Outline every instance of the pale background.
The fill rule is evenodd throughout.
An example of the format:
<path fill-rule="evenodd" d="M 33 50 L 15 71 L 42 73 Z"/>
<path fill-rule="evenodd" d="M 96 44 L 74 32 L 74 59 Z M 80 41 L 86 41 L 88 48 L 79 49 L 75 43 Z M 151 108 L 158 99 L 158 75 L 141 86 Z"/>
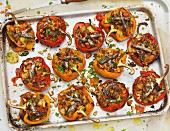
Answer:
<path fill-rule="evenodd" d="M 69 126 L 65 128 L 57 129 L 59 128 L 43 129 L 41 130 L 45 131 L 59 130 L 62 131 L 83 131 L 88 130 L 99 131 L 97 130 L 106 131 L 123 131 L 123 129 L 125 129 L 124 131 L 152 131 L 150 130 L 159 131 L 169 131 L 170 129 L 170 108 L 167 113 L 161 116 L 142 118 L 137 118 L 133 119 L 116 121 L 104 122 L 100 124 L 93 124 L 95 123 L 81 125 Z M 42 9 L 32 10 L 22 13 L 21 13 L 16 16 L 33 15 L 37 15 L 37 10 L 41 12 L 42 13 L 46 12 L 48 14 L 52 14 L 53 12 L 52 11 L 58 12 L 62 10 L 63 12 L 66 11 L 71 10 L 69 11 L 91 8 L 102 8 L 102 5 L 106 5 L 115 0 L 89 0 L 88 2 L 76 3 L 71 3 L 69 7 L 69 9 L 67 5 L 58 6 L 60 5 L 53 5 L 56 4 L 60 4 L 60 0 L 9 0 L 9 3 L 12 7 L 12 11 L 17 11 L 17 12 L 25 10 L 23 8 L 29 9 L 29 7 L 32 9 L 49 5 L 49 1 L 54 3 L 50 6 Z M 160 31 L 161 40 L 163 44 L 163 50 L 166 57 L 165 61 L 170 64 L 170 60 L 168 59 L 170 56 L 168 52 L 170 51 L 169 31 L 170 27 L 170 20 L 164 18 L 169 18 L 168 15 L 170 15 L 170 1 L 168 0 L 157 0 L 157 4 L 161 6 L 165 6 L 164 9 L 164 13 L 162 17 L 162 14 L 158 12 L 155 12 L 157 15 L 159 31 Z M 1 102 L 0 111 L 0 131 L 8 131 L 12 130 L 8 127 L 8 123 L 6 115 L 6 110 L 3 89 L 1 85 L 1 79 L 0 81 L 0 104 Z M 154 0 L 143 0 L 145 1 L 139 0 L 137 1 L 133 0 L 133 2 L 129 0 L 128 0 L 120 0 L 115 3 L 117 6 L 121 5 L 121 6 L 129 4 L 129 1 L 133 3 L 132 4 L 136 5 L 141 3 L 146 4 L 155 11 L 157 11 L 156 7 L 157 5 L 152 4 Z M 0 0 L 0 2 L 4 3 L 0 6 L 0 11 L 4 9 L 5 4 L 5 0 Z M 162 2 L 162 1 L 166 1 L 169 5 L 168 9 L 167 7 Z M 0 19 L 1 23 L 4 19 L 4 16 L 0 14 Z M 1 73 L 0 75 L 0 80 L 1 78 Z M 170 76 L 170 72 L 168 75 Z"/>

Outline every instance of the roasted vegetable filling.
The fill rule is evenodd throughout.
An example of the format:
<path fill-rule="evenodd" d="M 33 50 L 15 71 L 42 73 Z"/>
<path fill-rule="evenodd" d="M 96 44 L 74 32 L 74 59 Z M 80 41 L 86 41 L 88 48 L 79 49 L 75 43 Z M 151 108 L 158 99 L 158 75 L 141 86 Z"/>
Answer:
<path fill-rule="evenodd" d="M 165 87 L 164 86 L 162 87 L 156 82 L 156 78 L 155 75 L 150 75 L 145 77 L 138 77 L 140 78 L 136 79 L 135 84 L 135 91 L 137 96 L 136 97 L 137 100 L 142 102 L 143 103 L 148 104 L 152 103 L 151 104 L 159 99 L 160 99 L 160 97 L 162 94 L 163 93 L 167 92 L 165 91 Z"/>
<path fill-rule="evenodd" d="M 103 33 L 100 32 L 95 30 L 92 25 L 87 26 L 87 27 L 82 25 L 78 27 L 75 32 L 76 32 L 76 36 L 75 36 L 78 40 L 78 44 L 80 44 L 82 48 L 86 48 L 90 49 L 91 48 L 96 47 L 96 45 L 98 45 L 102 43 L 103 43 Z"/>
<path fill-rule="evenodd" d="M 23 82 L 26 87 L 32 90 L 39 91 L 45 90 L 48 86 L 49 88 L 50 82 L 50 69 L 45 62 L 43 58 L 39 57 L 32 57 L 34 58 L 29 58 L 24 61 L 23 62 L 20 67 L 21 68 L 17 68 L 16 73 L 17 73 L 17 77 L 21 78 Z"/>
<path fill-rule="evenodd" d="M 26 110 L 27 111 L 23 111 L 20 115 L 21 115 L 21 118 L 25 116 L 26 112 L 28 115 L 27 119 L 33 122 L 39 121 L 45 118 L 46 116 L 47 118 L 47 113 L 49 109 L 48 103 L 47 102 L 45 98 L 44 100 L 44 96 L 43 94 L 28 93 L 21 95 L 21 97 L 22 105 L 26 104 L 27 105 Z"/>
<path fill-rule="evenodd" d="M 124 35 L 126 36 L 127 35 L 131 33 L 132 32 L 130 32 L 133 27 L 132 25 L 133 25 L 132 21 L 131 20 L 130 13 L 128 12 L 122 12 L 120 8 L 119 12 L 112 12 L 107 18 L 107 22 L 114 25 L 114 29 L 119 30 L 121 30 L 123 34 Z"/>
<path fill-rule="evenodd" d="M 7 30 L 8 40 L 10 45 L 14 51 L 21 51 L 26 49 L 27 50 L 31 50 L 33 48 L 35 40 L 34 32 L 30 24 L 26 22 L 21 22 L 17 25 L 18 24 L 11 25 L 7 25 Z"/>
<path fill-rule="evenodd" d="M 46 70 L 42 68 L 42 60 L 36 59 L 38 60 L 32 61 L 34 60 L 27 61 L 23 63 L 23 70 L 22 77 L 24 80 L 25 85 L 27 83 L 31 83 L 33 86 L 41 88 L 41 86 L 43 86 L 47 84 L 48 83 L 44 80 L 45 81 L 40 81 L 37 79 L 42 79 L 35 76 L 39 76 L 43 75 L 43 70 Z"/>
<path fill-rule="evenodd" d="M 109 72 L 120 72 L 120 71 L 117 65 L 118 65 L 118 64 L 120 60 L 123 56 L 125 54 L 120 53 L 120 51 L 118 50 L 110 50 L 100 49 L 98 55 L 96 56 L 97 58 L 97 64 L 99 68 L 105 70 Z"/>
<path fill-rule="evenodd" d="M 99 105 L 103 107 L 104 108 L 109 107 L 114 104 L 114 103 L 119 104 L 122 102 L 126 102 L 127 100 L 128 94 L 127 90 L 124 86 L 124 84 L 117 82 L 111 81 L 106 83 L 105 83 L 99 86 L 97 90 L 97 99 L 99 103 Z"/>
<path fill-rule="evenodd" d="M 89 102 L 89 101 L 86 96 L 81 92 L 83 91 L 76 90 L 73 88 L 71 88 L 71 90 L 64 93 L 62 97 L 61 95 L 61 99 L 62 101 L 60 103 L 62 107 L 61 107 L 60 111 L 65 115 L 68 117 L 72 116 L 78 109 L 79 106 L 86 106 Z"/>
<path fill-rule="evenodd" d="M 132 59 L 136 62 L 136 61 L 140 61 L 136 63 L 138 64 L 141 65 L 147 65 L 153 62 L 159 55 L 159 48 L 158 44 L 155 39 L 154 39 L 152 35 L 148 34 L 145 34 L 141 36 L 139 34 L 139 38 L 133 38 L 129 41 L 129 45 L 128 50 Z"/>
<path fill-rule="evenodd" d="M 83 70 L 86 64 L 86 61 L 84 55 L 78 51 L 71 48 L 62 48 L 59 52 L 54 54 L 53 56 L 52 63 L 52 67 L 55 73 L 62 79 L 66 81 L 70 81 L 78 77 L 79 76 L 81 76 L 80 72 Z"/>
<path fill-rule="evenodd" d="M 58 36 L 63 34 L 61 31 L 62 27 L 63 29 L 63 24 L 65 24 L 64 21 L 60 20 L 61 19 L 56 19 L 55 21 L 49 17 L 45 18 L 47 19 L 43 19 L 42 23 L 43 22 L 38 28 L 40 34 L 40 38 L 46 40 L 56 41 L 58 38 Z"/>
<path fill-rule="evenodd" d="M 87 115 L 92 111 L 94 107 L 94 103 L 91 97 L 85 89 L 85 87 L 83 86 L 77 86 L 73 85 L 68 88 L 69 89 L 63 90 L 63 91 L 59 93 L 58 98 L 58 109 L 60 113 L 65 119 L 70 120 L 75 120 L 79 118 L 81 118 Z M 81 113 L 79 112 L 83 112 L 83 114 Z M 83 115 L 84 114 L 86 115 Z"/>

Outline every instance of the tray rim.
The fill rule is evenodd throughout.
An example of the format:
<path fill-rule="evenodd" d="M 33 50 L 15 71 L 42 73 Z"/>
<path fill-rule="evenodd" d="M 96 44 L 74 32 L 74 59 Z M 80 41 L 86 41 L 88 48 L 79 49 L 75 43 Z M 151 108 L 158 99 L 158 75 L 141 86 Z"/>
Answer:
<path fill-rule="evenodd" d="M 134 118 L 148 117 L 152 116 L 156 116 L 164 114 L 169 108 L 170 103 L 169 98 L 170 97 L 169 90 L 169 84 L 166 75 L 165 79 L 167 93 L 167 104 L 164 109 L 157 112 L 148 112 L 141 114 L 134 114 L 131 116 L 120 116 L 105 118 L 100 118 L 101 122 L 117 120 L 129 119 Z M 5 57 L 3 54 L 3 35 L 2 31 L 3 31 L 7 23 L 14 21 L 10 19 L 7 19 L 2 25 L 2 29 L 0 32 L 0 33 L 2 36 L 2 41 L 1 40 L 0 43 L 2 42 L 2 43 L 0 46 L 0 58 L 2 62 L 0 63 L 2 75 L 2 83 L 4 94 L 5 101 L 7 101 L 8 92 L 5 87 L 7 86 L 5 80 L 5 74 L 4 70 L 5 68 L 4 63 Z M 131 6 L 125 7 L 124 5 L 124 8 L 126 8 L 129 10 L 143 9 L 149 12 L 153 19 L 152 21 L 153 23 L 154 29 L 156 33 L 157 34 L 155 34 L 160 47 L 160 54 L 162 54 L 163 53 L 161 41 L 160 40 L 158 28 L 157 28 L 155 15 L 152 10 L 144 5 L 139 5 L 137 6 Z M 71 122 L 67 121 L 61 123 L 57 123 L 46 125 L 41 125 L 29 127 L 23 127 L 23 130 L 28 128 L 29 130 L 36 129 L 47 128 L 65 126 L 72 125 L 85 124 L 89 123 L 93 123 L 92 121 L 88 120 L 85 120 L 81 121 L 75 121 Z M 106 12 L 114 9 L 119 7 L 113 7 L 115 8 L 104 9 L 100 9 L 77 11 L 73 13 L 71 12 L 64 12 L 64 14 L 60 13 L 58 13 L 55 15 L 60 16 L 62 16 L 63 17 L 71 15 L 82 14 L 102 12 Z M 36 20 L 41 18 L 47 15 L 39 15 L 37 16 L 27 16 L 17 17 L 18 20 L 28 20 L 26 21 Z M 10 116 L 9 108 L 6 104 L 6 109 L 8 121 L 8 124 L 12 129 L 17 130 L 21 130 L 21 128 L 19 128 L 13 125 L 10 121 L 9 114 Z M 160 55 L 161 58 L 160 59 L 161 64 L 165 65 L 165 63 L 163 55 Z M 163 71 L 166 71 L 164 70 L 166 69 L 162 68 Z"/>

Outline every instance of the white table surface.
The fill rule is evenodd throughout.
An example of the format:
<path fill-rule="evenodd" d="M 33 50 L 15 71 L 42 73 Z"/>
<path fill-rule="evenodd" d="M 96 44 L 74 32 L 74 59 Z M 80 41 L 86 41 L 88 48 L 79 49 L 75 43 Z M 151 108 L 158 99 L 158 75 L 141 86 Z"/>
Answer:
<path fill-rule="evenodd" d="M 95 123 L 90 124 L 78 125 L 70 126 L 59 129 L 58 128 L 54 129 L 55 128 L 47 129 L 43 129 L 41 130 L 48 131 L 56 130 L 65 131 L 84 131 L 88 130 L 99 131 L 97 130 L 106 131 L 153 131 L 151 130 L 158 131 L 169 131 L 170 129 L 170 108 L 167 113 L 161 116 L 150 117 L 142 118 L 138 118 L 126 120 L 115 121 L 105 122 L 98 124 L 93 124 Z M 1 102 L 0 109 L 0 131 L 10 131 L 11 129 L 9 128 L 6 113 L 6 108 L 4 103 L 5 103 L 3 92 L 3 88 L 1 86 L 1 80 L 0 82 L 0 104 Z M 21 6 L 25 6 L 23 3 L 24 0 L 10 0 L 12 4 L 15 7 L 12 9 L 17 9 L 17 2 L 21 2 L 20 5 Z M 167 51 L 169 51 L 169 43 L 170 45 L 169 41 L 167 41 L 167 45 L 168 46 L 164 47 L 164 53 L 166 53 L 168 55 Z M 4 3 L 1 5 L 0 6 L 0 11 L 4 9 L 5 4 L 5 0 L 0 0 L 0 2 Z M 0 20 L 1 22 L 4 20 L 4 16 L 2 15 L 0 15 Z M 51 0 L 54 3 L 59 3 L 59 0 Z M 160 27 L 163 26 L 159 20 L 158 20 Z M 46 3 L 48 6 L 49 0 L 44 0 L 46 1 L 45 5 Z M 170 8 L 170 1 L 168 0 L 167 1 L 167 2 L 169 5 Z M 1 74 L 0 76 L 0 81 L 1 79 Z M 169 19 L 168 22 L 170 23 Z M 28 3 L 29 0 L 27 0 Z M 44 6 L 43 3 L 42 6 Z M 161 36 L 164 37 L 164 36 L 165 35 Z M 169 62 L 168 59 L 167 62 Z"/>

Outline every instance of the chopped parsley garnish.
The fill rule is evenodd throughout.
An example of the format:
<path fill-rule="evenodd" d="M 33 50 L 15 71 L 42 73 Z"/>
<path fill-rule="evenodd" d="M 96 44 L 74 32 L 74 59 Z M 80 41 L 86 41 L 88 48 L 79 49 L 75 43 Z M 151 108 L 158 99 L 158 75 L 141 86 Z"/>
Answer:
<path fill-rule="evenodd" d="M 26 56 L 30 53 L 28 51 L 24 51 L 19 55 L 22 56 Z"/>
<path fill-rule="evenodd" d="M 130 111 L 129 110 L 126 114 L 129 116 L 132 116 L 134 113 Z"/>
<path fill-rule="evenodd" d="M 62 73 L 66 72 L 65 71 L 64 67 L 62 65 L 58 65 L 58 71 Z"/>
<path fill-rule="evenodd" d="M 89 64 L 88 68 L 91 68 L 92 64 L 93 66 L 93 62 L 92 60 Z"/>
<path fill-rule="evenodd" d="M 166 89 L 165 86 L 162 86 L 162 90 L 165 90 Z"/>
<path fill-rule="evenodd" d="M 6 5 L 10 4 L 9 3 L 9 2 L 10 1 L 6 0 Z"/>
<path fill-rule="evenodd" d="M 33 100 L 31 99 L 30 98 L 29 103 L 33 103 Z"/>
<path fill-rule="evenodd" d="M 111 48 L 115 47 L 115 44 L 111 44 L 110 43 L 109 48 Z"/>
<path fill-rule="evenodd" d="M 107 19 L 108 22 L 111 23 L 112 23 L 113 17 L 112 16 L 108 16 Z"/>
<path fill-rule="evenodd" d="M 46 31 L 48 35 L 51 35 L 51 29 L 47 29 Z"/>
<path fill-rule="evenodd" d="M 51 121 L 49 119 L 45 122 L 49 123 Z"/>
<path fill-rule="evenodd" d="M 56 86 L 52 86 L 53 89 L 57 87 Z"/>
<path fill-rule="evenodd" d="M 53 3 L 54 2 L 49 2 L 49 5 L 52 5 Z"/>
<path fill-rule="evenodd" d="M 8 34 L 12 36 L 14 34 L 10 31 L 6 33 L 8 33 Z"/>
<path fill-rule="evenodd" d="M 73 84 L 69 83 L 66 85 L 69 86 Z"/>
<path fill-rule="evenodd" d="M 22 86 L 24 84 L 19 84 L 19 86 Z"/>
<path fill-rule="evenodd" d="M 106 5 L 102 5 L 103 8 L 107 8 L 107 6 Z"/>
<path fill-rule="evenodd" d="M 55 113 L 55 116 L 58 117 L 59 117 L 59 113 Z"/>
<path fill-rule="evenodd" d="M 60 86 L 62 85 L 57 85 L 58 88 L 62 87 Z"/>
<path fill-rule="evenodd" d="M 69 24 L 66 22 L 65 23 L 65 24 L 68 28 Z"/>
<path fill-rule="evenodd" d="M 32 121 L 36 118 L 33 116 L 31 116 L 30 119 Z"/>
<path fill-rule="evenodd" d="M 108 113 L 105 114 L 108 116 L 110 116 L 110 114 Z"/>
<path fill-rule="evenodd" d="M 37 11 L 37 14 L 40 14 L 40 11 Z"/>

